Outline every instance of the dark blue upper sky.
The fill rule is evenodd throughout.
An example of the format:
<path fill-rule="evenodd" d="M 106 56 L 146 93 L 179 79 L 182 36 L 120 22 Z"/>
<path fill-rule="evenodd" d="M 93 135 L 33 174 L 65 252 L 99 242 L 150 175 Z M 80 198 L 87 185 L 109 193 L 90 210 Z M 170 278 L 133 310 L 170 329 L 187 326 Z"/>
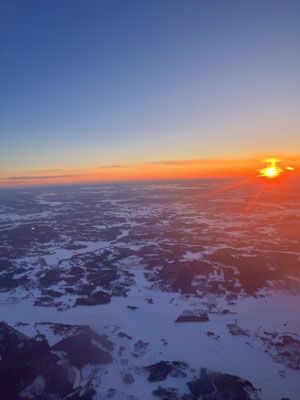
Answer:
<path fill-rule="evenodd" d="M 1 169 L 7 173 L 16 169 L 93 166 L 103 164 L 169 159 L 202 158 L 271 151 L 299 151 L 300 61 L 300 1 L 273 1 L 115 0 L 82 1 L 72 0 L 30 1 L 0 0 L 0 41 L 1 52 L 0 135 Z"/>

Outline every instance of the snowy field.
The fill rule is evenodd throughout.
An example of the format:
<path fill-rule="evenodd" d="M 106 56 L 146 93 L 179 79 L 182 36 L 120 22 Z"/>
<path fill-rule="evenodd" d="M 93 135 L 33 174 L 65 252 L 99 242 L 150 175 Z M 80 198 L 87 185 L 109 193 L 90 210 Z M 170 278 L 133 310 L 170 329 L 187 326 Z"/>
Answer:
<path fill-rule="evenodd" d="M 250 382 L 257 391 L 244 398 L 270 400 L 283 399 L 298 400 L 300 395 L 300 267 L 299 263 L 300 201 L 299 181 L 287 184 L 284 190 L 256 182 L 244 184 L 239 181 L 217 180 L 190 181 L 78 186 L 22 189 L 1 189 L 0 194 L 0 316 L 0 320 L 29 337 L 46 341 L 73 372 L 73 389 L 80 388 L 79 398 L 107 399 L 205 399 L 191 390 L 187 383 L 197 379 L 202 368 L 239 377 Z M 86 325 L 113 343 L 112 360 L 108 364 L 87 363 L 80 369 L 53 348 L 66 336 L 54 333 L 52 324 Z M 145 367 L 162 361 L 187 362 L 184 372 L 150 381 Z M 45 388 L 41 377 L 30 385 L 19 398 L 39 398 Z M 158 387 L 178 389 L 162 396 L 154 392 Z M 175 322 L 182 315 L 192 317 L 193 321 Z M 82 397 L 87 388 L 94 390 L 90 397 Z M 217 391 L 206 399 L 219 399 Z M 3 360 L 6 348 L 2 345 L 0 352 Z M 123 378 L 128 374 L 133 378 L 132 383 Z"/>

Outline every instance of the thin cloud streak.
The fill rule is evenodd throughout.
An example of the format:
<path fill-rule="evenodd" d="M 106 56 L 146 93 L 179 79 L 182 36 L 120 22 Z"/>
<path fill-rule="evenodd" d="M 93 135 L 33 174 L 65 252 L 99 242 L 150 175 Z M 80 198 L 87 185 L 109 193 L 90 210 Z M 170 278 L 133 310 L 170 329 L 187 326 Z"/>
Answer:
<path fill-rule="evenodd" d="M 40 174 L 47 173 L 45 174 L 51 173 L 55 173 L 65 171 L 62 169 L 44 169 L 46 170 L 41 169 L 39 170 L 34 170 L 26 171 L 26 173 L 33 174 L 38 174 L 42 173 Z"/>
<path fill-rule="evenodd" d="M 31 180 L 50 179 L 67 178 L 80 177 L 80 175 L 64 174 L 66 175 L 54 175 L 42 176 L 44 175 L 38 176 L 15 176 L 3 178 L 3 180 Z"/>
<path fill-rule="evenodd" d="M 130 165 L 114 164 L 112 165 L 103 166 L 99 166 L 96 168 L 101 169 L 117 169 L 128 168 L 129 166 Z"/>
<path fill-rule="evenodd" d="M 169 166 L 167 165 L 174 166 L 178 166 L 204 164 L 213 164 L 225 162 L 227 162 L 230 160 L 225 160 L 205 159 L 195 159 L 193 160 L 167 160 L 151 161 L 142 163 L 141 165 L 158 166 L 162 165 L 163 166 Z"/>

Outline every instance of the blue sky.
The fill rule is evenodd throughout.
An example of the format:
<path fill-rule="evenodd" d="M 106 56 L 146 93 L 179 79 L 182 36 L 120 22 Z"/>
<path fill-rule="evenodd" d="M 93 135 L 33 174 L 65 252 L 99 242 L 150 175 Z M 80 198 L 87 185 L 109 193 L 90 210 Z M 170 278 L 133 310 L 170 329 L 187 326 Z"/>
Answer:
<path fill-rule="evenodd" d="M 162 0 L 158 1 L 112 0 L 85 1 L 69 0 L 24 1 L 1 1 L 0 24 L 1 51 L 0 136 L 1 176 L 20 171 L 55 168 L 81 168 L 121 163 L 136 163 L 157 160 L 225 157 L 238 154 L 300 151 L 299 119 L 300 99 L 300 1 L 220 1 Z"/>

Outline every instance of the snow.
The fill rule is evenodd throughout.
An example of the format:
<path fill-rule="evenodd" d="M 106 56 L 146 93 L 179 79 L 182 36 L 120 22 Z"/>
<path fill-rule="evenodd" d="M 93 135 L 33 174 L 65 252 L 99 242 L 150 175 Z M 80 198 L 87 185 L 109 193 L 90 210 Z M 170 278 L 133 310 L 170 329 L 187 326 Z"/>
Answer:
<path fill-rule="evenodd" d="M 190 366 L 198 371 L 203 367 L 236 375 L 249 380 L 255 385 L 262 388 L 263 399 L 270 400 L 285 395 L 293 399 L 298 395 L 297 386 L 300 372 L 284 368 L 280 364 L 274 363 L 253 338 L 232 336 L 226 327 L 226 323 L 234 323 L 236 318 L 242 328 L 254 332 L 260 324 L 266 330 L 281 332 L 290 331 L 300 332 L 300 322 L 298 315 L 300 296 L 292 296 L 282 292 L 265 298 L 246 298 L 237 302 L 231 309 L 234 314 L 227 315 L 209 314 L 210 321 L 201 323 L 174 323 L 175 319 L 187 308 L 197 309 L 206 301 L 214 302 L 217 298 L 199 299 L 189 299 L 176 293 L 153 290 L 145 279 L 143 269 L 135 267 L 134 271 L 136 283 L 127 298 L 113 297 L 111 303 L 104 306 L 87 307 L 81 306 L 60 313 L 53 308 L 33 307 L 29 301 L 10 304 L 0 304 L 0 316 L 13 327 L 17 321 L 28 322 L 28 326 L 17 328 L 26 334 L 32 336 L 36 334 L 34 327 L 35 322 L 54 322 L 74 324 L 86 324 L 99 333 L 107 333 L 112 341 L 126 347 L 127 343 L 116 335 L 121 330 L 136 339 L 149 343 L 149 349 L 144 355 L 137 359 L 131 355 L 131 350 L 125 350 L 123 358 L 129 359 L 129 370 L 134 374 L 136 381 L 132 386 L 123 383 L 120 374 L 124 369 L 117 354 L 113 364 L 106 367 L 107 373 L 101 383 L 101 390 L 115 387 L 139 398 L 145 393 L 145 377 L 135 374 L 135 369 L 162 360 L 186 360 Z M 217 340 L 207 336 L 206 331 L 213 332 L 221 338 Z M 55 340 L 48 331 L 49 343 L 53 344 Z M 138 307 L 135 311 L 128 309 L 126 305 L 133 305 Z M 153 298 L 153 304 L 146 303 L 145 298 Z M 283 378 L 279 374 L 283 368 L 286 373 Z M 174 386 L 180 385 L 180 380 L 175 379 Z M 169 344 L 163 345 L 162 338 Z M 282 325 L 288 320 L 288 326 Z"/>
<path fill-rule="evenodd" d="M 246 207 L 253 206 L 240 191 L 229 198 L 213 198 L 202 208 L 195 202 L 173 200 L 166 203 L 160 203 L 166 193 L 177 194 L 186 189 L 196 190 L 209 184 L 203 181 L 201 185 L 159 184 L 144 184 L 143 190 L 133 187 L 131 193 L 135 191 L 137 203 L 125 195 L 120 199 L 115 199 L 122 191 L 114 185 L 93 186 L 78 188 L 77 193 L 101 195 L 91 208 L 92 218 L 86 220 L 83 213 L 90 208 L 78 198 L 67 194 L 63 201 L 56 192 L 46 192 L 36 196 L 35 200 L 42 208 L 41 212 L 35 213 L 30 210 L 24 214 L 12 208 L 2 207 L 0 217 L 1 229 L 12 229 L 19 224 L 51 223 L 54 215 L 64 214 L 65 207 L 74 207 L 78 225 L 90 231 L 79 241 L 62 229 L 59 238 L 47 243 L 43 246 L 35 243 L 29 246 L 26 256 L 12 259 L 16 266 L 24 266 L 27 271 L 14 276 L 14 280 L 26 274 L 30 279 L 30 286 L 25 288 L 20 286 L 9 292 L 0 292 L 0 318 L 29 336 L 36 336 L 35 322 L 52 322 L 72 324 L 85 324 L 101 334 L 106 333 L 109 339 L 115 343 L 114 362 L 104 367 L 86 366 L 81 374 L 75 369 L 75 388 L 93 375 L 99 390 L 96 400 L 106 399 L 106 391 L 113 387 L 124 393 L 142 398 L 152 399 L 151 391 L 159 384 L 149 383 L 141 368 L 161 360 L 186 360 L 197 375 L 201 367 L 240 376 L 262 390 L 262 400 L 274 400 L 286 397 L 295 400 L 299 397 L 299 372 L 274 361 L 258 337 L 263 331 L 300 335 L 300 321 L 299 317 L 300 293 L 275 289 L 276 285 L 273 281 L 267 281 L 273 289 L 262 289 L 253 296 L 242 295 L 242 288 L 237 280 L 236 287 L 240 287 L 238 299 L 229 305 L 225 298 L 211 293 L 200 298 L 162 290 L 144 278 L 146 263 L 140 255 L 157 257 L 156 251 L 163 249 L 163 254 L 172 254 L 167 245 L 179 248 L 177 262 L 207 261 L 209 256 L 222 249 L 232 250 L 232 258 L 266 251 L 256 246 L 261 240 L 274 246 L 278 254 L 300 256 L 296 245 L 289 248 L 285 242 L 276 236 L 280 230 L 276 223 L 287 216 L 298 216 L 299 210 L 295 207 L 270 204 L 264 201 L 255 203 L 256 210 L 242 216 L 222 207 L 234 207 L 244 201 Z M 108 305 L 73 307 L 74 301 L 68 293 L 58 299 L 71 307 L 60 312 L 54 307 L 33 307 L 33 302 L 41 293 L 36 274 L 52 267 L 64 269 L 70 267 L 72 256 L 94 253 L 99 255 L 110 249 L 113 255 L 120 250 L 139 253 L 124 257 L 115 262 L 116 266 L 134 274 L 135 285 L 131 286 L 128 297 L 113 297 Z M 185 310 L 206 309 L 208 304 L 211 308 L 208 322 L 175 323 L 176 318 Z M 206 275 L 207 280 L 225 281 L 224 272 L 227 267 L 215 261 L 212 272 Z M 187 379 L 169 378 L 160 385 L 179 387 L 182 393 L 186 388 L 186 381 L 194 378 L 192 373 Z M 249 336 L 236 336 L 231 334 L 226 325 L 237 323 L 241 329 L 249 331 Z M 39 326 L 39 332 L 45 333 L 51 346 L 59 340 L 47 326 Z M 137 359 L 133 354 L 134 343 L 140 340 L 149 344 Z M 129 385 L 123 382 L 122 375 L 127 372 L 132 373 L 136 383 Z M 42 387 L 42 382 L 37 381 L 26 392 L 28 396 Z M 69 243 L 86 246 L 82 249 L 68 250 L 61 247 Z M 300 279 L 289 272 L 285 276 L 297 284 Z M 164 236 L 168 229 L 176 232 L 178 238 Z M 119 331 L 134 337 L 130 340 L 118 336 Z M 143 254 L 143 246 L 153 246 L 154 250 Z M 105 234 L 113 228 L 119 228 L 105 240 Z M 62 279 L 58 285 L 52 285 L 51 289 L 61 291 Z M 30 324 L 25 326 L 15 326 L 20 321 Z M 197 241 L 200 232 L 204 232 L 202 241 Z M 231 312 L 224 314 L 220 311 L 229 308 Z M 123 353 L 119 355 L 120 346 L 125 346 Z M 213 203 L 220 208 L 215 214 Z M 128 309 L 127 305 L 136 306 L 136 310 Z M 153 298 L 153 305 L 145 300 Z M 13 251 L 13 247 L 7 245 L 6 249 Z M 189 235 L 188 239 L 182 240 L 185 234 Z M 160 267 L 156 265 L 150 274 Z M 82 278 L 82 283 L 87 283 L 86 278 Z M 177 218 L 175 226 L 171 224 Z"/>

